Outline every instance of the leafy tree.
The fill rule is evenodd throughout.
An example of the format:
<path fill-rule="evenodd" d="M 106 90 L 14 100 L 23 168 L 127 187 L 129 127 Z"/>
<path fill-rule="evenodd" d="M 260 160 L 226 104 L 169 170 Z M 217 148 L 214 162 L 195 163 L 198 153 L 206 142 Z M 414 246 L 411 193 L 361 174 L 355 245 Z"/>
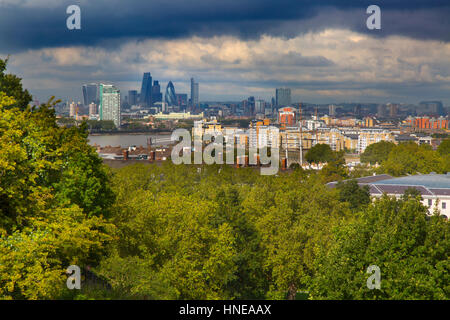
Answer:
<path fill-rule="evenodd" d="M 337 187 L 336 187 L 339 192 L 339 200 L 342 202 L 348 202 L 352 210 L 355 211 L 359 210 L 363 208 L 370 203 L 370 195 L 369 188 L 367 185 L 360 187 L 355 179 L 343 182 L 338 182 Z"/>
<path fill-rule="evenodd" d="M 71 264 L 95 264 L 104 253 L 103 248 L 110 239 L 114 228 L 103 219 L 114 199 L 112 192 L 108 185 L 108 173 L 94 149 L 87 144 L 87 133 L 85 127 L 66 128 L 57 126 L 53 107 L 53 99 L 38 107 L 22 106 L 13 98 L 0 91 L 0 267 L 0 298 L 11 299 L 30 299 L 57 298 L 63 293 L 66 276 L 63 271 Z M 19 89 L 2 85 L 2 90 L 7 89 L 17 96 Z M 19 80 L 10 75 L 5 82 L 20 84 Z"/>
<path fill-rule="evenodd" d="M 450 292 L 450 261 L 448 254 L 450 249 L 449 232 L 449 224 L 436 215 L 426 219 L 427 208 L 423 206 L 418 198 L 395 199 L 384 196 L 371 205 L 353 222 L 341 226 L 335 229 L 334 237 L 330 241 L 334 244 L 327 250 L 322 249 L 316 262 L 316 276 L 313 280 L 310 289 L 312 299 L 448 299 Z M 381 272 L 381 288 L 377 290 L 369 290 L 366 284 L 369 275 L 365 272 L 370 265 L 375 265 L 379 267 Z"/>
<path fill-rule="evenodd" d="M 437 150 L 438 153 L 443 156 L 450 155 L 450 139 L 446 139 L 442 141 L 438 147 Z"/>
<path fill-rule="evenodd" d="M 6 69 L 8 61 L 8 58 L 4 60 L 0 59 L 0 92 L 8 93 L 6 94 L 13 98 L 7 105 L 4 105 L 4 107 L 18 107 L 22 109 L 25 109 L 31 101 L 32 97 L 28 91 L 22 88 L 21 79 L 15 75 L 9 74 L 5 74 Z"/>
<path fill-rule="evenodd" d="M 420 145 L 420 146 L 413 142 L 406 143 L 402 143 L 391 150 L 387 159 L 383 164 L 381 169 L 382 171 L 395 176 L 420 173 L 425 174 L 432 172 L 436 172 L 443 173 L 445 166 L 444 159 L 436 152 L 431 149 L 431 146 L 427 145 Z"/>
<path fill-rule="evenodd" d="M 323 163 L 331 161 L 336 158 L 335 157 L 334 153 L 331 148 L 328 144 L 317 144 L 314 146 L 306 153 L 305 158 L 309 163 Z"/>
<path fill-rule="evenodd" d="M 395 146 L 395 144 L 391 142 L 385 141 L 381 141 L 373 144 L 370 144 L 360 156 L 361 162 L 366 163 L 374 164 L 376 163 L 380 164 L 387 160 L 388 156 L 391 151 Z"/>
<path fill-rule="evenodd" d="M 233 298 L 228 296 L 225 290 L 227 283 L 231 281 L 236 267 L 233 263 L 235 252 L 233 246 L 235 240 L 227 223 L 222 223 L 216 228 L 211 227 L 211 217 L 215 209 L 215 205 L 209 202 L 179 195 L 175 193 L 159 195 L 155 200 L 151 193 L 142 191 L 128 202 L 130 212 L 129 219 L 117 224 L 120 237 L 109 257 L 103 261 L 98 271 L 103 276 L 110 281 L 113 288 L 129 291 L 132 295 L 142 296 L 146 295 L 152 298 L 203 299 L 221 299 Z"/>

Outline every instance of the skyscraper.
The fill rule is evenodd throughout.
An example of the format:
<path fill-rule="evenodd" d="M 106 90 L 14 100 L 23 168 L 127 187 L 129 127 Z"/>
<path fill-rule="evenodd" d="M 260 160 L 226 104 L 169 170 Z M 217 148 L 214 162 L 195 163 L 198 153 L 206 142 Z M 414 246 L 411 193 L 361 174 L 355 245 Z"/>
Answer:
<path fill-rule="evenodd" d="M 334 105 L 329 105 L 329 116 L 334 117 L 332 116 L 336 116 L 336 106 Z M 318 120 L 317 118 L 316 120 Z"/>
<path fill-rule="evenodd" d="M 120 97 L 120 92 L 117 88 L 112 85 L 100 84 L 100 101 L 99 116 L 100 120 L 112 120 L 118 129 L 120 126 L 121 120 L 120 105 L 121 100 Z"/>
<path fill-rule="evenodd" d="M 178 104 L 174 86 L 171 80 L 169 82 L 166 88 L 165 97 L 165 102 L 166 102 L 168 106 L 177 106 Z"/>
<path fill-rule="evenodd" d="M 89 104 L 89 117 L 93 117 L 93 116 L 98 114 L 98 109 L 96 104 L 92 102 L 92 103 Z"/>
<path fill-rule="evenodd" d="M 157 102 L 162 102 L 162 95 L 160 86 L 159 81 L 155 80 L 153 81 L 152 92 L 152 102 L 153 104 Z"/>
<path fill-rule="evenodd" d="M 150 72 L 143 74 L 142 87 L 141 85 L 140 101 L 141 105 L 148 107 L 152 106 L 152 77 Z"/>
<path fill-rule="evenodd" d="M 387 114 L 387 110 L 386 105 L 382 104 L 379 104 L 377 107 L 377 117 L 380 118 L 385 118 Z"/>
<path fill-rule="evenodd" d="M 276 103 L 277 107 L 286 106 L 292 105 L 291 104 L 291 89 L 287 88 L 277 88 L 276 91 Z"/>
<path fill-rule="evenodd" d="M 129 90 L 128 93 L 128 104 L 131 106 L 137 105 L 138 99 L 138 94 L 136 90 Z"/>
<path fill-rule="evenodd" d="M 196 107 L 198 107 L 199 103 L 199 84 L 194 81 L 194 78 L 191 78 L 191 106 L 195 108 Z"/>
<path fill-rule="evenodd" d="M 76 115 L 77 109 L 78 107 L 75 102 L 71 102 L 69 106 L 69 116 L 71 117 L 75 117 Z"/>
<path fill-rule="evenodd" d="M 87 106 L 91 103 L 98 103 L 98 85 L 94 83 L 90 83 L 92 84 L 86 84 L 82 86 L 83 100 L 84 105 Z"/>
<path fill-rule="evenodd" d="M 187 105 L 187 99 L 188 101 L 187 94 L 176 94 L 177 99 L 178 103 L 178 106 L 181 108 L 179 109 L 185 110 Z"/>
<path fill-rule="evenodd" d="M 264 114 L 265 112 L 265 101 L 263 100 L 256 100 L 255 103 L 255 114 Z"/>

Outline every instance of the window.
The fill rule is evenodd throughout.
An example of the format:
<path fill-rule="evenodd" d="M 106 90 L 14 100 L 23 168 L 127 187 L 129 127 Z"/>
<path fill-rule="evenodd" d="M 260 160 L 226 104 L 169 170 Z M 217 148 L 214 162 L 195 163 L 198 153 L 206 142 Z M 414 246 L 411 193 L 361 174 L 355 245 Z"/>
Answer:
<path fill-rule="evenodd" d="M 432 206 L 432 199 L 428 199 L 428 206 Z"/>
<path fill-rule="evenodd" d="M 446 209 L 446 202 L 442 202 L 442 209 Z"/>

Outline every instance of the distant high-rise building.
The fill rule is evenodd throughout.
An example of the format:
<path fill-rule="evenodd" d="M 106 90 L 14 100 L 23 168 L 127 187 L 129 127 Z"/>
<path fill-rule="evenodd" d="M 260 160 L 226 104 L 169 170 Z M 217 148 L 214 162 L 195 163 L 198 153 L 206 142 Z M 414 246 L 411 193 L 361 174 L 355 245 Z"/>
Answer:
<path fill-rule="evenodd" d="M 148 72 L 143 74 L 142 87 L 141 85 L 140 101 L 141 105 L 148 107 L 152 107 L 152 77 L 150 72 Z"/>
<path fill-rule="evenodd" d="M 291 105 L 291 89 L 289 88 L 277 88 L 276 91 L 276 106 L 279 107 L 283 106 L 287 106 Z"/>
<path fill-rule="evenodd" d="M 336 106 L 334 105 L 329 105 L 329 116 L 335 116 L 336 114 Z"/>
<path fill-rule="evenodd" d="M 75 102 L 71 102 L 69 106 L 69 116 L 71 117 L 75 117 L 76 115 L 78 106 L 77 105 Z"/>
<path fill-rule="evenodd" d="M 121 103 L 120 95 L 120 91 L 116 87 L 112 85 L 100 84 L 100 96 L 99 119 L 102 120 L 112 120 L 118 129 L 120 126 L 121 122 L 120 101 Z"/>
<path fill-rule="evenodd" d="M 188 99 L 187 94 L 176 94 L 177 101 L 180 108 L 181 109 L 186 109 Z"/>
<path fill-rule="evenodd" d="M 438 116 L 445 115 L 445 113 L 442 102 L 440 101 L 424 101 L 419 104 L 421 114 L 428 114 Z"/>
<path fill-rule="evenodd" d="M 91 117 L 98 114 L 98 111 L 97 104 L 96 104 L 92 102 L 92 103 L 89 104 L 89 116 Z"/>
<path fill-rule="evenodd" d="M 152 92 L 152 102 L 153 104 L 157 102 L 162 102 L 162 95 L 160 86 L 159 81 L 155 80 L 153 81 Z"/>
<path fill-rule="evenodd" d="M 177 106 L 178 104 L 174 86 L 171 80 L 169 82 L 166 88 L 165 97 L 165 101 L 168 106 Z"/>
<path fill-rule="evenodd" d="M 266 105 L 264 100 L 256 100 L 255 103 L 255 114 L 264 114 L 265 112 L 265 105 Z"/>
<path fill-rule="evenodd" d="M 380 104 L 379 106 L 378 104 L 377 111 L 377 117 L 381 118 L 385 118 L 387 114 L 386 107 L 386 105 Z"/>
<path fill-rule="evenodd" d="M 138 94 L 136 90 L 129 90 L 128 93 L 128 102 L 129 106 L 132 106 L 137 105 L 138 101 Z"/>
<path fill-rule="evenodd" d="M 91 103 L 98 103 L 98 85 L 94 83 L 90 83 L 92 84 L 86 84 L 82 86 L 83 100 L 84 106 L 88 106 Z"/>
<path fill-rule="evenodd" d="M 191 78 L 191 106 L 194 107 L 194 108 L 199 106 L 199 83 L 194 82 L 194 78 Z"/>
<path fill-rule="evenodd" d="M 356 117 L 361 116 L 361 104 L 360 106 L 359 104 L 354 107 L 354 113 Z"/>
<path fill-rule="evenodd" d="M 247 115 L 252 116 L 255 114 L 255 97 L 253 96 L 251 96 L 247 98 L 248 103 L 248 108 Z"/>
<path fill-rule="evenodd" d="M 389 108 L 389 116 L 390 118 L 394 118 L 397 117 L 398 113 L 398 106 L 399 105 L 390 103 L 386 106 Z"/>

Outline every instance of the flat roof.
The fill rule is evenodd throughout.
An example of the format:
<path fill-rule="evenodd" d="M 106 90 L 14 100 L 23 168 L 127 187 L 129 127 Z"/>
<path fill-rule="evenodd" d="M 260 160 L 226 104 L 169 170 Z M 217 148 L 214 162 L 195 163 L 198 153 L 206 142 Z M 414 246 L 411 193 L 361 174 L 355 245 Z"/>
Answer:
<path fill-rule="evenodd" d="M 417 175 L 407 176 L 403 177 L 380 180 L 372 183 L 378 185 L 390 185 L 413 186 L 422 186 L 427 188 L 446 189 L 450 189 L 450 173 L 445 174 L 437 174 Z"/>
<path fill-rule="evenodd" d="M 384 193 L 389 194 L 403 194 L 409 188 L 416 188 L 422 195 L 435 196 L 450 196 L 450 172 L 446 174 L 437 174 L 433 173 L 425 175 L 415 175 L 395 178 L 389 175 L 385 174 L 380 175 L 363 177 L 356 179 L 359 185 L 368 185 L 370 193 L 373 195 L 378 194 L 380 195 Z M 335 188 L 338 182 L 337 181 L 326 184 L 330 187 Z"/>

